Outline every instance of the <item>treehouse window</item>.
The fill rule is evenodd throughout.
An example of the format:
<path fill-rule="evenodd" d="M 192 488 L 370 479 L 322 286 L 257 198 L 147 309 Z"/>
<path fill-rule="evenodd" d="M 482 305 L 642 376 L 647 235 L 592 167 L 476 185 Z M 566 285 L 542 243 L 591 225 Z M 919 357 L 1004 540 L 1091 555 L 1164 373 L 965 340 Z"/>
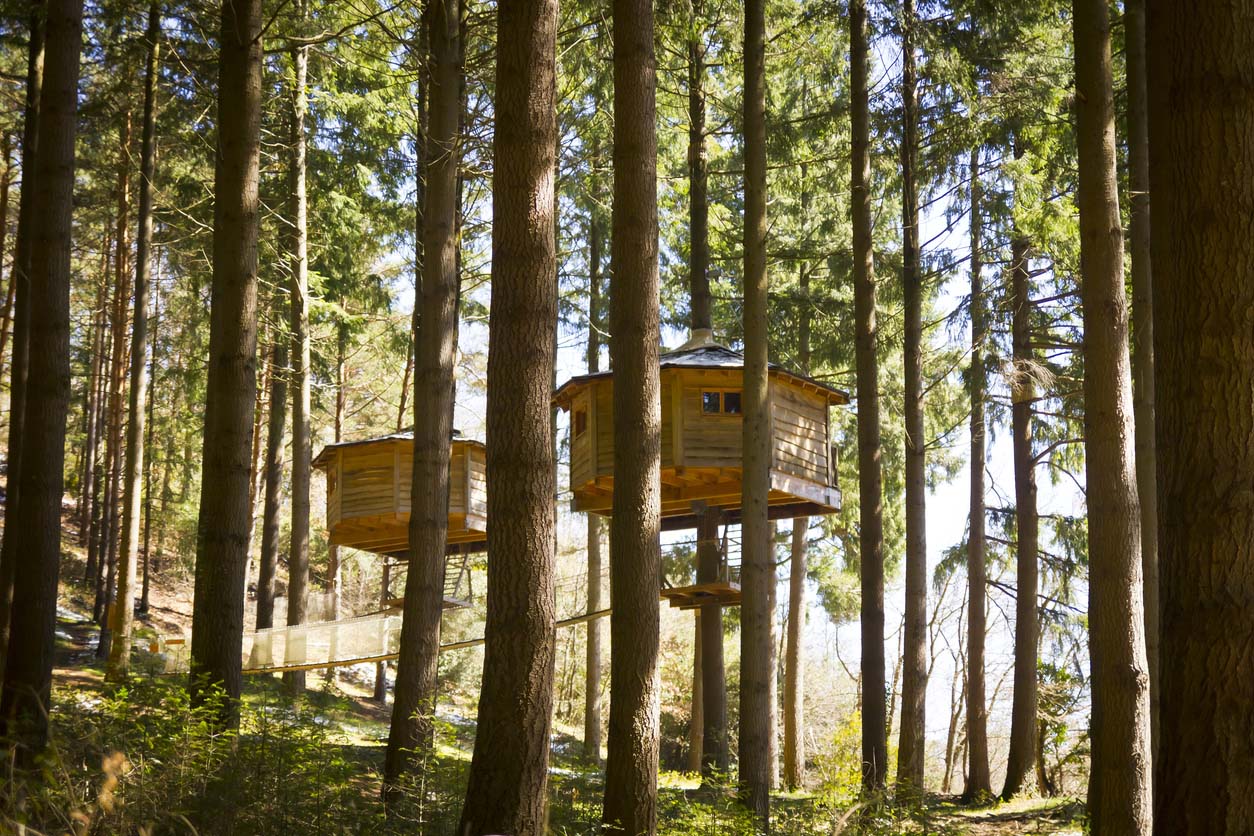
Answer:
<path fill-rule="evenodd" d="M 738 416 L 742 413 L 741 394 L 739 390 L 731 391 L 715 390 L 702 392 L 702 413 L 708 415 L 731 415 Z"/>
<path fill-rule="evenodd" d="M 587 430 L 588 418 L 586 409 L 579 409 L 574 412 L 573 419 L 573 433 L 575 438 L 581 437 Z"/>

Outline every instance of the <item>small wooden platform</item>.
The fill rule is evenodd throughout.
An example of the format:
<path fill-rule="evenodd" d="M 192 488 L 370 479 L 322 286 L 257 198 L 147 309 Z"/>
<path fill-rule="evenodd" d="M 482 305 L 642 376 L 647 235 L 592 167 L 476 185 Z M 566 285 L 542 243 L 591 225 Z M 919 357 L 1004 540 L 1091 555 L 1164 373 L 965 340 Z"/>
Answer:
<path fill-rule="evenodd" d="M 671 607 L 686 610 L 699 608 L 706 605 L 738 606 L 741 602 L 741 588 L 739 583 L 721 581 L 688 586 L 662 588 L 661 599 L 669 601 Z"/>

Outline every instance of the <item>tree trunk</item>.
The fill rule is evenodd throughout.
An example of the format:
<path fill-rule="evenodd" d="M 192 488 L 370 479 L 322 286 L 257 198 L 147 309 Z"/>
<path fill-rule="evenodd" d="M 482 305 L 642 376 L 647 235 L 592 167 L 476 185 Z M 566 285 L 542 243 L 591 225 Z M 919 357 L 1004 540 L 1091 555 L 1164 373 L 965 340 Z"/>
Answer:
<path fill-rule="evenodd" d="M 852 124 L 851 171 L 854 282 L 855 286 L 856 380 L 859 468 L 861 611 L 862 756 L 864 789 L 870 793 L 884 788 L 887 770 L 887 725 L 885 691 L 883 537 L 878 380 L 876 297 L 872 244 L 867 73 L 868 49 L 865 0 L 850 0 L 851 49 L 851 120 Z"/>
<path fill-rule="evenodd" d="M 1254 103 L 1249 94 L 1254 23 L 1244 7 L 1206 0 L 1195 4 L 1153 4 L 1148 17 L 1150 187 L 1155 206 L 1153 237 L 1156 378 L 1160 395 L 1157 411 L 1162 654 L 1160 740 L 1155 779 L 1155 830 L 1161 833 L 1254 833 L 1254 711 L 1250 703 L 1254 688 L 1254 557 L 1254 387 L 1254 284 L 1249 246 L 1249 207 L 1254 196 L 1251 145 Z"/>
<path fill-rule="evenodd" d="M 611 697 L 603 825 L 632 834 L 652 834 L 656 828 L 656 789 L 659 747 L 658 682 L 660 543 L 660 449 L 661 427 L 658 346 L 660 341 L 657 204 L 656 195 L 656 71 L 652 4 L 646 0 L 614 0 L 612 11 L 614 99 L 610 322 L 613 389 L 615 491 L 610 529 L 611 614 Z"/>
<path fill-rule="evenodd" d="M 706 117 L 704 47 L 701 39 L 706 25 L 703 0 L 692 0 L 692 24 L 687 45 L 688 51 L 688 105 L 689 127 L 688 133 L 690 276 L 690 326 L 693 332 L 703 329 L 712 329 L 712 299 L 708 271 L 709 260 L 708 221 L 708 169 L 705 145 L 705 125 Z"/>
<path fill-rule="evenodd" d="M 967 781 L 963 794 L 964 802 L 973 803 L 992 793 L 988 754 L 984 651 L 986 634 L 986 598 L 985 477 L 987 448 L 985 419 L 986 375 L 984 352 L 987 329 L 986 304 L 983 293 L 982 232 L 982 193 L 980 177 L 980 150 L 978 146 L 971 150 L 970 169 L 971 204 L 969 218 L 971 245 L 971 288 L 970 303 L 972 342 L 969 378 L 970 410 L 970 503 L 967 557 L 968 571 L 968 646 L 966 694 L 967 700 Z"/>
<path fill-rule="evenodd" d="M 376 670 L 374 686 L 372 697 L 375 701 L 382 704 L 386 704 L 387 684 L 387 661 L 376 662 Z M 386 609 L 390 596 L 390 578 L 392 565 L 386 558 L 383 560 L 380 593 L 381 608 Z"/>
<path fill-rule="evenodd" d="M 103 372 L 104 345 L 107 320 L 105 310 L 108 298 L 107 271 L 102 271 L 92 316 L 91 362 L 86 383 L 85 404 L 85 429 L 84 460 L 79 489 L 78 519 L 80 544 L 89 545 L 90 526 L 94 515 L 97 478 L 97 455 L 100 437 L 100 382 Z M 94 553 L 89 550 L 85 578 L 94 577 Z M 108 234 L 105 235 L 104 253 L 109 251 Z"/>
<path fill-rule="evenodd" d="M 745 347 L 743 441 L 741 672 L 739 738 L 739 782 L 742 801 L 764 822 L 769 822 L 771 702 L 770 691 L 772 666 L 771 591 L 775 582 L 772 525 L 767 516 L 771 461 L 770 405 L 768 394 L 768 280 L 766 256 L 765 1 L 748 0 L 745 13 L 745 87 L 744 110 L 745 129 L 744 321 Z"/>
<path fill-rule="evenodd" d="M 28 766 L 47 743 L 60 559 L 65 434 L 70 392 L 70 320 L 71 246 L 76 126 L 83 9 L 81 0 L 52 0 L 46 7 L 46 68 L 40 97 L 37 151 L 34 156 L 36 190 L 29 227 L 29 357 L 19 490 L 22 499 L 11 528 L 21 560 L 16 567 L 7 661 L 0 705 L 0 734 L 18 742 L 18 764 Z"/>
<path fill-rule="evenodd" d="M 602 632 L 600 619 L 591 619 L 587 625 L 585 680 L 585 701 L 583 747 L 585 759 L 594 764 L 601 764 L 602 714 L 600 689 L 602 668 Z M 601 293 L 602 229 L 595 202 L 589 208 L 589 316 L 588 345 L 586 358 L 588 374 L 600 371 L 600 335 L 603 328 Z M 587 566 L 588 586 L 587 610 L 589 614 L 600 611 L 603 607 L 602 576 L 603 571 L 602 520 L 598 514 L 587 514 Z M 595 150 L 593 158 L 600 158 Z"/>
<path fill-rule="evenodd" d="M 1035 395 L 1033 368 L 1036 362 L 1031 345 L 1031 308 L 1028 240 L 1014 228 L 1011 243 L 1011 292 L 1013 376 L 1011 383 L 1013 456 L 1015 480 L 1016 546 L 1016 607 L 1014 641 L 1014 684 L 1007 772 L 1001 798 L 1008 800 L 1026 789 L 1035 764 L 1037 750 L 1038 572 L 1038 530 L 1037 493 L 1033 447 L 1032 412 Z M 1016 140 L 1016 156 L 1022 155 L 1022 148 Z"/>
<path fill-rule="evenodd" d="M 267 629 L 274 626 L 275 578 L 277 574 L 280 543 L 280 519 L 283 501 L 282 490 L 285 446 L 284 442 L 286 418 L 288 353 L 286 340 L 279 333 L 270 349 L 269 396 L 269 409 L 264 466 L 263 516 L 256 596 L 255 630 Z M 279 305 L 276 316 L 281 316 L 283 306 Z"/>
<path fill-rule="evenodd" d="M 146 405 L 148 386 L 148 315 L 151 267 L 151 245 L 153 230 L 153 179 L 155 171 L 156 93 L 161 28 L 159 3 L 150 4 L 147 31 L 148 53 L 142 133 L 133 317 L 122 526 L 124 553 L 118 565 L 117 600 L 111 623 L 114 636 L 107 669 L 107 678 L 123 681 L 128 673 L 138 566 L 143 474 L 144 470 Z"/>
<path fill-rule="evenodd" d="M 421 328 L 414 336 L 414 388 L 415 420 L 408 563 L 393 710 L 385 767 L 385 797 L 399 791 L 398 780 L 408 771 L 425 768 L 434 750 L 434 724 L 448 520 L 450 453 L 455 396 L 455 363 L 458 338 L 457 183 L 460 160 L 459 122 L 462 69 L 459 27 L 461 6 L 459 0 L 437 0 L 426 7 L 424 23 L 428 34 L 430 89 L 426 160 Z"/>
<path fill-rule="evenodd" d="M 555 466 L 551 441 L 550 387 L 553 374 L 557 298 L 554 239 L 555 65 L 557 10 L 556 0 L 524 0 L 498 6 L 492 253 L 494 269 L 489 327 L 487 450 L 489 564 L 483 678 L 473 759 L 458 832 L 467 836 L 502 833 L 530 836 L 544 831 L 555 648 L 554 526 Z M 656 585 L 651 603 L 656 608 Z"/>
<path fill-rule="evenodd" d="M 248 503 L 252 421 L 256 389 L 258 200 L 262 45 L 260 0 L 224 0 L 221 19 L 218 97 L 218 151 L 216 155 L 213 270 L 201 496 L 198 529 L 191 658 L 193 696 L 202 703 L 213 686 L 222 688 L 228 700 L 221 720 L 229 726 L 238 722 L 245 577 L 250 524 Z"/>
<path fill-rule="evenodd" d="M 1145 645 L 1142 577 L 1140 563 L 1140 520 L 1133 444 L 1134 430 L 1128 338 L 1128 315 L 1123 266 L 1123 241 L 1119 205 L 1108 5 L 1103 0 L 1073 1 L 1076 84 L 1076 112 L 1084 348 L 1085 445 L 1089 559 L 1089 625 L 1092 695 L 1089 806 L 1093 834 L 1148 834 L 1151 826 L 1149 685 Z"/>
<path fill-rule="evenodd" d="M 1132 294 L 1131 319 L 1133 395 L 1137 484 L 1141 518 L 1141 553 L 1144 592 L 1145 636 L 1150 685 L 1151 715 L 1151 751 L 1156 761 L 1159 711 L 1159 661 L 1158 516 L 1155 428 L 1155 371 L 1151 242 L 1151 219 L 1145 17 L 1145 0 L 1126 0 L 1124 20 L 1126 44 L 1129 218 Z"/>
<path fill-rule="evenodd" d="M 129 364 L 128 313 L 132 284 L 129 261 L 130 251 L 129 227 L 130 207 L 130 154 L 132 127 L 132 115 L 128 105 L 121 118 L 118 166 L 118 184 L 114 272 L 117 288 L 114 301 L 112 326 L 113 346 L 108 409 L 109 415 L 109 445 L 113 451 L 108 476 L 106 502 L 104 583 L 101 589 L 98 621 L 101 626 L 96 657 L 107 660 L 111 653 L 117 596 L 118 565 L 121 558 L 123 469 L 128 453 L 125 448 L 127 371 Z"/>
<path fill-rule="evenodd" d="M 806 615 L 805 582 L 807 571 L 807 535 L 809 527 L 809 517 L 800 517 L 793 520 L 790 562 L 789 606 L 785 656 L 783 777 L 785 789 L 793 791 L 803 786 L 805 781 L 804 716 L 804 668 L 802 664 L 804 629 Z"/>
<path fill-rule="evenodd" d="M 10 416 L 6 457 L 5 526 L 3 540 L 0 544 L 0 678 L 5 674 L 11 631 L 14 587 L 19 559 L 17 528 L 9 522 L 19 520 L 20 468 L 22 454 L 29 353 L 32 287 L 33 238 L 35 231 L 36 195 L 39 191 L 37 151 L 41 94 L 45 59 L 45 20 L 46 0 L 35 0 L 31 10 L 23 133 L 21 145 L 22 178 L 12 270 L 16 286 L 10 394 Z"/>
<path fill-rule="evenodd" d="M 902 146 L 902 280 L 904 303 L 904 326 L 905 518 L 906 526 L 905 593 L 901 709 L 897 775 L 898 793 L 919 794 L 924 788 L 926 754 L 925 717 L 928 670 L 927 645 L 926 453 L 923 369 L 924 335 L 922 321 L 923 293 L 919 239 L 919 215 L 916 173 L 918 108 L 914 32 L 917 23 L 914 0 L 905 0 L 903 11 Z"/>
<path fill-rule="evenodd" d="M 700 625 L 702 649 L 703 745 L 702 772 L 703 784 L 710 785 L 726 779 L 729 768 L 729 747 L 725 666 L 723 642 L 723 607 L 718 604 L 708 604 L 701 607 Z M 718 531 L 722 513 L 718 507 L 708 505 L 699 516 L 697 551 L 697 583 L 713 583 L 725 580 L 724 573 L 725 561 L 720 549 Z"/>
<path fill-rule="evenodd" d="M 306 160 L 306 135 L 308 46 L 299 46 L 291 51 L 294 75 L 291 103 L 289 146 L 290 150 L 288 195 L 292 232 L 289 279 L 292 380 L 292 481 L 287 626 L 296 626 L 306 622 L 309 576 L 309 542 L 311 443 L 310 413 L 311 408 L 310 367 L 311 350 L 309 331 L 308 295 Z M 305 671 L 290 671 L 283 675 L 288 694 L 299 695 L 305 691 Z M 297 16 L 302 23 L 307 17 L 306 0 L 297 0 Z"/>
<path fill-rule="evenodd" d="M 0 177 L 0 264 L 7 250 L 9 223 L 10 190 L 13 172 L 12 147 L 12 135 L 7 129 L 0 138 L 0 154 L 3 158 L 3 173 Z M 0 325 L 0 378 L 3 378 L 4 355 L 12 329 L 16 290 L 16 272 L 11 266 Z"/>
<path fill-rule="evenodd" d="M 691 708 L 689 726 L 689 746 L 686 769 L 685 771 L 692 774 L 700 774 L 704 745 L 703 741 L 704 727 L 703 667 L 702 663 L 700 610 L 695 610 L 693 624 L 694 630 Z"/>
<path fill-rule="evenodd" d="M 153 568 L 152 554 L 153 488 L 152 484 L 155 454 L 153 440 L 155 425 L 155 406 L 156 398 L 155 393 L 148 398 L 145 448 L 151 452 L 145 460 L 143 495 L 143 548 L 142 583 L 139 613 L 146 615 L 149 611 L 150 595 L 150 581 Z M 156 256 L 158 266 L 153 281 L 153 287 L 151 339 L 153 344 L 148 375 L 150 386 L 155 386 L 158 363 L 158 347 L 157 338 L 160 325 L 160 251 Z"/>

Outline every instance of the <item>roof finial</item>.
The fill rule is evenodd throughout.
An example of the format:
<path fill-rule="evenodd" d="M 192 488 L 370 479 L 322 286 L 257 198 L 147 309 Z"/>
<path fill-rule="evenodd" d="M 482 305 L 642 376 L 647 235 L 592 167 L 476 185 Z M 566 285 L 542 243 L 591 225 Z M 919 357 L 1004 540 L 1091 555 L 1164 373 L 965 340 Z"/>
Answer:
<path fill-rule="evenodd" d="M 714 339 L 712 328 L 697 328 L 691 330 L 689 340 L 678 348 L 676 351 L 680 351 L 689 350 L 717 345 Z"/>

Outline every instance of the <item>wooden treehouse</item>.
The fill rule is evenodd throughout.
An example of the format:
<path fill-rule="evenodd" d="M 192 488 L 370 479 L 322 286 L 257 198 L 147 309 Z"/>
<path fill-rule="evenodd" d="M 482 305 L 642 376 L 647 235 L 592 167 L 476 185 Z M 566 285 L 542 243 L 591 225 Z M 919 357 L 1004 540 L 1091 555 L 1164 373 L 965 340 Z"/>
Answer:
<path fill-rule="evenodd" d="M 708 331 L 698 331 L 688 343 L 660 357 L 661 411 L 661 492 L 662 530 L 696 528 L 708 509 L 715 509 L 722 524 L 739 522 L 743 495 L 742 437 L 744 356 L 713 341 Z M 771 364 L 768 375 L 772 450 L 768 515 L 773 519 L 832 514 L 840 508 L 840 499 L 828 408 L 849 402 L 847 394 L 818 381 Z M 613 372 L 576 376 L 556 390 L 554 404 L 570 413 L 570 481 L 574 510 L 605 515 L 611 514 L 613 494 Z M 674 589 L 670 597 L 676 606 L 699 606 L 695 598 L 712 593 L 728 604 L 739 600 L 739 584 L 724 567 L 718 589 L 708 584 Z"/>
<path fill-rule="evenodd" d="M 407 561 L 413 457 L 412 433 L 404 432 L 370 439 L 327 445 L 312 464 L 326 473 L 329 544 L 372 552 L 394 560 Z M 468 579 L 466 555 L 486 549 L 486 477 L 484 444 L 455 435 L 451 443 L 445 608 L 468 606 L 469 593 L 461 587 Z"/>

